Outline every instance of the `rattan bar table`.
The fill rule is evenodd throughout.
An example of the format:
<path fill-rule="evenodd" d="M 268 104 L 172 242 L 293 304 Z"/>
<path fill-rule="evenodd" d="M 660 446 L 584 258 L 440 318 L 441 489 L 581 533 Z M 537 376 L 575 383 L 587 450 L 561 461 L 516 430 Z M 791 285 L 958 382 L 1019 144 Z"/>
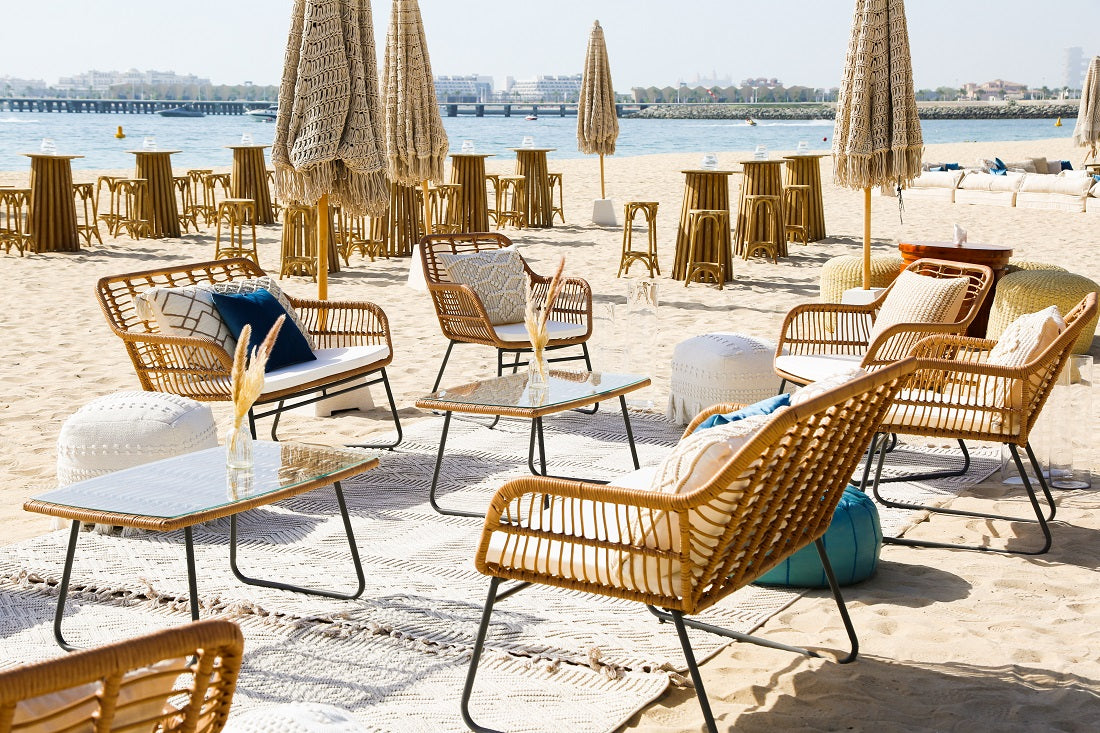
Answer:
<path fill-rule="evenodd" d="M 551 370 L 546 395 L 533 394 L 527 385 L 528 374 L 521 372 L 483 380 L 437 391 L 416 401 L 419 408 L 444 412 L 444 422 L 429 497 L 430 505 L 441 514 L 457 516 L 485 517 L 480 513 L 442 507 L 436 500 L 436 493 L 451 417 L 456 412 L 464 414 L 528 419 L 532 421 L 529 441 L 528 466 L 532 474 L 547 476 L 543 417 L 596 404 L 602 401 L 619 397 L 627 437 L 635 469 L 640 467 L 624 395 L 651 385 L 649 377 L 631 374 L 613 374 L 587 371 Z M 536 446 L 539 454 L 539 468 L 535 466 Z"/>
<path fill-rule="evenodd" d="M 691 233 L 689 223 L 689 212 L 693 209 L 703 209 L 729 211 L 729 177 L 735 171 L 692 169 L 681 171 L 685 176 L 684 199 L 676 239 L 672 277 L 677 280 L 684 280 L 687 272 Z M 697 260 L 713 262 L 723 262 L 726 282 L 732 281 L 732 266 L 731 233 L 729 227 L 720 227 L 718 232 L 712 232 L 713 223 L 706 222 L 702 231 L 705 244 L 697 254 Z M 716 241 L 719 252 L 714 251 Z"/>
<path fill-rule="evenodd" d="M 748 208 L 747 195 L 773 195 L 778 197 L 779 222 L 787 222 L 783 199 L 782 170 L 783 160 L 753 160 L 739 161 L 743 167 L 743 179 L 740 194 L 736 224 L 736 253 L 741 254 L 746 242 L 767 239 L 767 223 L 763 217 L 758 217 L 752 233 L 747 231 Z M 788 252 L 785 233 L 781 230 L 778 234 L 777 251 L 779 256 L 786 256 Z"/>
<path fill-rule="evenodd" d="M 25 510 L 73 520 L 54 618 L 54 636 L 61 648 L 72 650 L 62 633 L 62 622 L 81 521 L 158 531 L 183 529 L 191 615 L 193 620 L 200 618 L 192 529 L 195 524 L 223 517 L 230 517 L 229 563 L 233 573 L 243 583 L 340 599 L 357 598 L 364 589 L 364 574 L 340 484 L 345 479 L 378 466 L 378 456 L 365 451 L 281 442 L 257 441 L 254 445 L 254 471 L 249 475 L 232 474 L 227 470 L 225 448 L 219 447 L 177 456 L 74 483 L 31 498 L 23 505 Z M 359 586 L 351 593 L 303 587 L 245 576 L 237 567 L 237 514 L 332 484 L 334 488 Z"/>
<path fill-rule="evenodd" d="M 471 153 L 454 153 L 450 155 L 452 161 L 451 176 L 451 183 L 462 185 L 457 200 L 457 220 L 460 233 L 489 232 L 488 208 L 486 192 L 485 159 L 493 154 Z"/>
<path fill-rule="evenodd" d="M 34 241 L 34 252 L 64 251 L 71 252 L 80 251 L 74 198 L 72 186 L 71 160 L 85 157 L 81 155 L 66 155 L 31 153 L 21 153 L 31 158 L 29 220 L 29 231 Z"/>
<path fill-rule="evenodd" d="M 553 224 L 553 206 L 548 171 L 547 153 L 556 150 L 552 148 L 512 148 L 516 154 L 515 174 L 525 176 L 525 210 L 527 227 L 536 228 L 551 228 Z"/>
<path fill-rule="evenodd" d="M 274 224 L 276 220 L 271 201 L 271 196 L 263 150 L 270 146 L 264 145 L 240 145 L 223 146 L 233 151 L 233 162 L 231 172 L 230 194 L 232 198 L 251 198 L 255 203 L 257 223 L 264 225 Z"/>
<path fill-rule="evenodd" d="M 153 238 L 177 237 L 181 235 L 170 156 L 181 151 L 171 150 L 132 150 L 127 152 L 135 155 L 135 178 L 147 180 L 149 196 L 145 197 L 143 218 L 149 221 L 149 236 Z"/>
<path fill-rule="evenodd" d="M 807 237 L 809 241 L 818 241 L 825 238 L 826 234 L 820 168 L 820 161 L 824 154 L 797 154 L 784 157 L 786 168 L 785 185 L 808 185 L 809 189 L 805 205 L 807 206 L 806 217 Z"/>

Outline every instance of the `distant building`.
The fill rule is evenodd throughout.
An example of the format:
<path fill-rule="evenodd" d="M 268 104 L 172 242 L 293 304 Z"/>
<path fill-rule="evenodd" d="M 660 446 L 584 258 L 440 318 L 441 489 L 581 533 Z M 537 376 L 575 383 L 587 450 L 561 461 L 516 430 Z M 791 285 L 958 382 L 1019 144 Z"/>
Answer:
<path fill-rule="evenodd" d="M 576 75 L 538 76 L 532 80 L 516 80 L 510 76 L 506 78 L 506 84 L 503 98 L 507 101 L 538 102 L 573 102 L 578 101 L 582 79 L 581 73 Z"/>
<path fill-rule="evenodd" d="M 34 96 L 42 94 L 48 87 L 45 81 L 40 79 L 26 79 L 9 76 L 0 76 L 0 96 Z"/>
<path fill-rule="evenodd" d="M 762 78 L 752 78 L 744 79 L 741 83 L 741 87 L 752 87 L 774 89 L 782 86 L 782 83 L 776 78 Z"/>
<path fill-rule="evenodd" d="M 73 91 L 106 92 L 113 86 L 126 85 L 142 86 L 185 85 L 208 86 L 212 83 L 206 78 L 200 78 L 192 74 L 179 75 L 172 71 L 163 72 L 154 70 L 140 71 L 136 69 L 130 69 L 124 72 L 92 70 L 69 77 L 61 77 L 54 88 L 60 91 Z"/>
<path fill-rule="evenodd" d="M 1084 54 L 1082 47 L 1070 47 L 1065 50 L 1065 60 L 1063 80 L 1062 86 L 1074 90 L 1078 90 L 1082 89 L 1085 76 L 1088 64 L 1088 60 Z"/>
<path fill-rule="evenodd" d="M 493 95 L 493 78 L 489 76 L 484 76 L 476 75 L 448 76 L 434 76 L 434 83 L 437 100 L 441 102 L 461 102 L 468 103 L 485 102 L 490 101 Z"/>
<path fill-rule="evenodd" d="M 733 86 L 733 81 L 732 76 L 719 77 L 716 71 L 712 70 L 710 78 L 696 73 L 695 79 L 688 84 L 691 86 L 696 86 L 708 88 L 719 87 L 723 88 Z"/>
<path fill-rule="evenodd" d="M 1028 91 L 1027 85 L 999 79 L 995 79 L 981 84 L 971 83 L 964 84 L 962 88 L 963 95 L 969 99 L 979 101 L 994 101 L 1017 100 L 1025 98 Z"/>

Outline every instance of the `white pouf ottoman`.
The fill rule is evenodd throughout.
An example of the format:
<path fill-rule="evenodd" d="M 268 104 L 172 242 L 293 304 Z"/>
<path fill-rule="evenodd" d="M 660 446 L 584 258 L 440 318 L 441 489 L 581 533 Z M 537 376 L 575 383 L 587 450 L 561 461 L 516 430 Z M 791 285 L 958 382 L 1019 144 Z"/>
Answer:
<path fill-rule="evenodd" d="M 85 405 L 64 422 L 58 440 L 57 480 L 63 485 L 165 458 L 218 446 L 217 433 L 212 411 L 209 406 L 181 396 L 156 392 L 128 391 L 102 396 Z"/>
<path fill-rule="evenodd" d="M 773 368 L 773 361 L 776 345 L 772 342 L 736 333 L 710 333 L 688 339 L 676 345 L 672 357 L 671 380 L 667 417 L 684 425 L 703 409 L 719 402 L 752 403 L 777 394 L 780 381 Z"/>

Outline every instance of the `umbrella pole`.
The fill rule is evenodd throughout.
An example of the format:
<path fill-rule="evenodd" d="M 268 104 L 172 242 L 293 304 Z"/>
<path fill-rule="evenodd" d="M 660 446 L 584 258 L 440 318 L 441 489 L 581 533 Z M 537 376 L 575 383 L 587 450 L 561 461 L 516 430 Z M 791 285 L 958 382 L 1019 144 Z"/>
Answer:
<path fill-rule="evenodd" d="M 433 234 L 433 228 L 430 209 L 429 196 L 429 183 L 427 179 L 422 180 L 423 201 L 424 207 L 425 234 Z"/>
<path fill-rule="evenodd" d="M 863 253 L 863 266 L 862 285 L 864 290 L 870 290 L 871 250 L 871 188 L 864 188 L 864 220 Z"/>
<path fill-rule="evenodd" d="M 601 191 L 601 199 L 606 199 L 605 185 L 604 164 L 604 156 L 602 153 L 599 155 L 600 167 Z"/>
<path fill-rule="evenodd" d="M 316 205 L 318 220 L 317 241 L 318 247 L 318 271 L 317 275 L 318 289 L 318 298 L 326 301 L 328 293 L 328 249 L 330 218 L 327 194 L 323 194 Z"/>

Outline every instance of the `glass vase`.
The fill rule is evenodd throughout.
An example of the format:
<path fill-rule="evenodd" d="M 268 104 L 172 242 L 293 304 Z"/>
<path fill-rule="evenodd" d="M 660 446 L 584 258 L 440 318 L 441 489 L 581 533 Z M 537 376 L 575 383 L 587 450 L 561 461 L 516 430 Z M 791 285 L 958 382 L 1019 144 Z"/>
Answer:
<path fill-rule="evenodd" d="M 250 429 L 246 426 L 234 425 L 228 431 L 225 441 L 227 473 L 227 491 L 230 499 L 237 499 L 251 491 L 254 472 L 253 439 Z"/>
<path fill-rule="evenodd" d="M 544 401 L 549 389 L 549 365 L 545 353 L 544 347 L 534 346 L 528 364 L 528 376 L 527 385 L 532 398 Z"/>

